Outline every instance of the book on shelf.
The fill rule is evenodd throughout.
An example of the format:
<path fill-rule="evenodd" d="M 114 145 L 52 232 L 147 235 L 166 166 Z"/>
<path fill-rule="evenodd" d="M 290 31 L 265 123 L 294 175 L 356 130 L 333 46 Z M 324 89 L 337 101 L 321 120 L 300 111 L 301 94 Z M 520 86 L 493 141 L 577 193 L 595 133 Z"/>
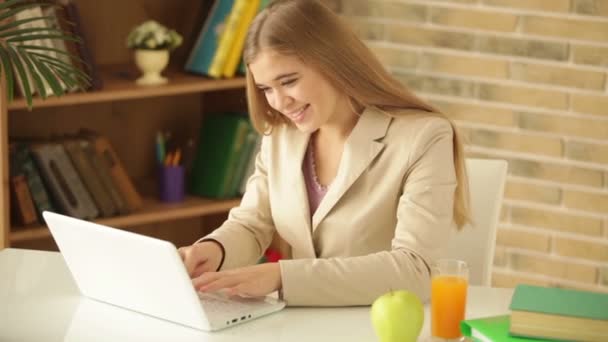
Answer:
<path fill-rule="evenodd" d="M 127 214 L 131 212 L 125 200 L 122 196 L 112 178 L 109 163 L 99 154 L 91 141 L 86 139 L 81 142 L 81 147 L 85 155 L 95 170 L 100 181 L 109 195 L 114 206 L 118 214 Z"/>
<path fill-rule="evenodd" d="M 461 321 L 460 328 L 463 336 L 471 338 L 475 341 L 484 342 L 551 342 L 550 340 L 542 339 L 531 339 L 523 337 L 512 336 L 509 334 L 510 316 L 508 315 L 498 315 L 500 316 L 495 316 L 472 319 Z"/>
<path fill-rule="evenodd" d="M 241 114 L 231 113 L 208 115 L 202 123 L 200 138 L 196 151 L 189 182 L 189 192 L 195 195 L 212 198 L 223 198 L 234 197 L 237 193 L 230 193 L 231 182 L 241 157 L 245 141 L 249 130 L 250 124 L 247 117 Z"/>
<path fill-rule="evenodd" d="M 12 142 L 9 146 L 9 150 L 14 153 L 10 160 L 11 167 L 15 167 L 24 174 L 37 214 L 38 220 L 42 223 L 42 211 L 56 211 L 56 206 L 53 202 L 51 197 L 32 156 L 28 145 L 24 143 Z"/>
<path fill-rule="evenodd" d="M 33 199 L 28 186 L 26 176 L 17 159 L 16 151 L 14 145 L 9 147 L 9 158 L 10 162 L 9 177 L 9 183 L 11 207 L 11 221 L 23 226 L 30 225 L 38 223 L 38 218 Z"/>
<path fill-rule="evenodd" d="M 106 137 L 93 131 L 81 130 L 80 135 L 85 137 L 90 141 L 96 152 L 100 156 L 101 162 L 105 163 L 106 165 L 113 183 L 116 187 L 120 195 L 125 202 L 129 212 L 133 212 L 139 210 L 143 205 L 142 197 L 138 192 L 120 160 L 109 141 Z"/>
<path fill-rule="evenodd" d="M 252 150 L 247 158 L 247 162 L 245 170 L 240 183 L 238 192 L 241 196 L 245 193 L 247 185 L 249 179 L 253 174 L 255 170 L 255 165 L 256 161 L 261 145 L 262 140 L 262 136 L 256 133 L 256 139 Z"/>
<path fill-rule="evenodd" d="M 218 47 L 219 41 L 227 19 L 231 11 L 234 0 L 215 0 L 215 1 L 203 25 L 187 60 L 185 67 L 187 71 L 204 75 L 209 75 L 209 71 L 216 51 Z"/>
<path fill-rule="evenodd" d="M 511 316 L 511 322 L 509 331 L 513 335 L 527 337 L 565 340 L 608 341 L 608 293 L 603 293 L 560 288 L 554 288 L 526 285 L 517 285 L 510 304 Z"/>
<path fill-rule="evenodd" d="M 62 211 L 70 216 L 83 219 L 87 219 L 96 218 L 99 214 L 98 210 L 86 188 L 68 156 L 62 144 L 54 142 L 47 142 L 43 143 L 34 143 L 29 146 L 36 161 L 42 176 L 49 189 L 51 194 Z"/>
<path fill-rule="evenodd" d="M 252 20 L 256 18 L 254 17 L 262 11 L 262 10 L 266 8 L 271 1 L 272 0 L 261 0 L 259 4 L 258 8 L 253 17 Z M 241 54 L 241 56 L 238 68 L 238 73 L 243 74 L 247 73 L 246 72 L 246 66 L 244 61 Z M 248 25 L 248 26 L 245 30 L 245 37 L 243 38 L 246 38 L 247 30 L 248 30 L 250 25 Z"/>
<path fill-rule="evenodd" d="M 228 39 L 231 39 L 229 49 L 227 53 L 225 62 L 220 73 L 220 76 L 227 77 L 233 77 L 237 71 L 239 62 L 241 59 L 244 44 L 248 28 L 257 12 L 259 7 L 260 0 L 246 0 L 241 12 L 236 13 L 234 33 L 229 30 L 226 32 L 234 35 Z M 239 9 L 235 4 L 234 8 Z"/>
<path fill-rule="evenodd" d="M 111 197 L 109 192 L 104 185 L 98 171 L 91 161 L 88 155 L 87 147 L 90 143 L 86 139 L 75 137 L 70 137 L 63 139 L 64 147 L 87 189 L 100 212 L 100 216 L 105 217 L 109 217 L 113 216 L 117 213 L 117 209 Z"/>

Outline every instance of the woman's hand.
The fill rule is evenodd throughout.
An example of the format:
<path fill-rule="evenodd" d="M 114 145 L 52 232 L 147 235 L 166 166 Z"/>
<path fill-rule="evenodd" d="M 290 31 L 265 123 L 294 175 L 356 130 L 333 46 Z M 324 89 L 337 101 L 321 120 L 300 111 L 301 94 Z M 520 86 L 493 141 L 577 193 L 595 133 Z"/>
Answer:
<path fill-rule="evenodd" d="M 193 280 L 194 288 L 201 292 L 212 292 L 224 289 L 231 295 L 237 295 L 245 297 L 261 297 L 280 289 L 282 285 L 280 268 L 279 263 L 266 263 L 262 264 L 231 270 L 218 272 L 206 272 Z"/>
<path fill-rule="evenodd" d="M 206 272 L 214 272 L 218 270 L 223 257 L 223 251 L 218 242 L 211 241 L 203 241 L 186 247 L 182 247 L 177 250 L 182 259 L 186 268 L 190 278 L 195 278 Z"/>

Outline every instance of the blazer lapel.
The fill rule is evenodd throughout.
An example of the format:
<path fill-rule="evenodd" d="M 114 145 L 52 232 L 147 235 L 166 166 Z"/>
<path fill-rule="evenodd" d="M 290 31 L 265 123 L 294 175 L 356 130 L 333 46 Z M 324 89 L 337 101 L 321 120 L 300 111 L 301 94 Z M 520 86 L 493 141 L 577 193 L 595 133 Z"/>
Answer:
<path fill-rule="evenodd" d="M 338 172 L 328 191 L 315 212 L 312 219 L 312 231 L 314 232 L 320 223 L 355 181 L 383 149 L 385 145 L 377 140 L 385 136 L 392 117 L 376 109 L 366 109 L 361 116 L 346 142 L 343 151 Z"/>
<path fill-rule="evenodd" d="M 290 188 L 283 190 L 290 195 L 283 197 L 291 203 L 286 207 L 293 211 L 294 226 L 299 227 L 303 227 L 304 229 L 298 229 L 298 234 L 303 238 L 300 239 L 308 251 L 311 257 L 315 257 L 314 244 L 313 246 L 310 212 L 307 190 L 302 170 L 302 165 L 303 161 L 310 137 L 310 134 L 301 132 L 294 129 L 288 138 L 287 157 L 288 173 Z"/>

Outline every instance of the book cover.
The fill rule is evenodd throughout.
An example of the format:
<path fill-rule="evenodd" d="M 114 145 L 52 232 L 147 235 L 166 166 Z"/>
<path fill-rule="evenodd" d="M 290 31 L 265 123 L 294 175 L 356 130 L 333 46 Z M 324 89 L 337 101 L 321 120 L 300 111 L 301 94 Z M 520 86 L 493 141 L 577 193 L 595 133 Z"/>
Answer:
<path fill-rule="evenodd" d="M 38 221 L 37 213 L 35 207 L 27 182 L 26 177 L 18 162 L 16 162 L 16 156 L 14 146 L 10 146 L 9 156 L 10 162 L 10 168 L 9 172 L 10 182 L 9 181 L 12 214 L 16 222 L 24 226 L 37 223 Z"/>
<path fill-rule="evenodd" d="M 239 24 L 244 18 L 249 0 L 236 0 L 231 10 L 222 33 L 209 70 L 208 75 L 215 78 L 221 77 L 230 52 L 233 46 L 236 41 L 236 37 L 238 32 Z"/>
<path fill-rule="evenodd" d="M 509 331 L 512 335 L 569 340 L 602 341 L 608 341 L 608 293 L 604 293 L 558 288 L 554 288 L 526 285 L 517 285 L 510 306 L 511 312 L 511 323 Z"/>
<path fill-rule="evenodd" d="M 608 293 L 602 293 L 552 287 L 544 287 L 520 284 L 515 289 L 509 309 L 515 311 L 529 311 L 556 315 L 573 316 L 593 319 L 608 320 Z"/>
<path fill-rule="evenodd" d="M 220 196 L 224 198 L 233 197 L 237 194 L 232 191 L 234 179 L 237 175 L 238 171 L 238 166 L 242 158 L 248 133 L 250 128 L 250 125 L 247 119 L 243 118 L 237 127 L 237 132 L 232 147 L 231 151 L 229 151 L 229 155 L 228 164 L 222 187 L 221 194 Z"/>
<path fill-rule="evenodd" d="M 191 175 L 189 181 L 189 192 L 202 197 L 219 198 L 223 197 L 223 189 L 229 173 L 229 166 L 234 157 L 235 143 L 239 134 L 248 124 L 246 119 L 240 115 L 227 113 L 221 114 L 210 115 L 206 117 L 202 124 L 199 142 L 196 151 L 192 167 Z"/>
<path fill-rule="evenodd" d="M 27 145 L 20 143 L 15 143 L 10 145 L 14 147 L 15 157 L 11 162 L 11 167 L 13 164 L 19 168 L 26 178 L 27 184 L 34 203 L 39 221 L 43 221 L 42 214 L 43 211 L 56 211 L 56 207 L 52 200 L 47 188 L 43 181 L 43 180 Z"/>
<path fill-rule="evenodd" d="M 86 156 L 88 157 L 89 161 L 94 168 L 98 176 L 101 183 L 108 193 L 115 207 L 119 214 L 126 214 L 130 213 L 127 203 L 120 193 L 111 176 L 109 166 L 97 151 L 91 142 L 87 140 L 87 143 L 81 146 Z"/>
<path fill-rule="evenodd" d="M 84 145 L 90 144 L 85 139 L 69 138 L 63 141 L 63 144 L 73 164 L 91 195 L 95 203 L 99 209 L 102 217 L 109 217 L 115 215 L 117 210 L 111 198 L 109 193 L 102 184 L 101 179 L 94 168 L 84 150 Z"/>
<path fill-rule="evenodd" d="M 34 144 L 30 147 L 34 158 L 38 161 L 39 168 L 54 197 L 67 215 L 83 219 L 96 218 L 99 214 L 98 210 L 75 169 L 62 145 L 55 143 L 44 143 L 42 144 Z"/>
<path fill-rule="evenodd" d="M 223 30 L 225 22 L 229 15 L 235 0 L 216 0 L 202 28 L 194 46 L 191 51 L 185 66 L 186 71 L 207 75 L 209 71 L 216 50 L 218 46 L 219 38 Z"/>
<path fill-rule="evenodd" d="M 246 5 L 242 18 L 239 20 L 238 25 L 234 39 L 221 74 L 225 77 L 233 77 L 237 71 L 238 65 L 242 55 L 244 44 L 248 29 L 259 8 L 260 0 L 250 0 Z"/>
<path fill-rule="evenodd" d="M 258 7 L 257 11 L 254 16 L 253 19 L 264 9 L 267 7 L 270 2 L 270 0 L 261 0 Z M 246 66 L 242 57 L 241 55 L 240 62 L 238 68 L 238 72 L 241 74 L 245 74 L 246 70 Z M 247 31 L 249 28 L 248 26 Z M 245 37 L 246 39 L 246 34 Z"/>
<path fill-rule="evenodd" d="M 239 193 L 240 186 L 245 175 L 248 162 L 253 152 L 255 147 L 258 134 L 251 125 L 249 125 L 240 157 L 239 157 L 234 176 L 231 181 L 229 193 L 231 197 L 237 196 Z"/>
<path fill-rule="evenodd" d="M 136 211 L 144 205 L 141 197 L 117 155 L 106 137 L 90 132 L 88 136 L 97 153 L 101 156 L 102 161 L 107 165 L 114 184 L 125 201 L 130 212 Z"/>
<path fill-rule="evenodd" d="M 239 187 L 239 194 L 242 195 L 245 193 L 248 181 L 255 171 L 255 167 L 257 156 L 260 150 L 262 140 L 262 136 L 257 133 L 253 149 L 248 158 L 247 164 Z"/>
<path fill-rule="evenodd" d="M 550 340 L 536 339 L 531 339 L 520 337 L 510 336 L 509 331 L 510 319 L 509 315 L 501 315 L 499 316 L 495 316 L 465 320 L 460 323 L 460 328 L 463 336 L 472 338 L 474 341 L 487 342 L 538 342 L 550 342 Z"/>

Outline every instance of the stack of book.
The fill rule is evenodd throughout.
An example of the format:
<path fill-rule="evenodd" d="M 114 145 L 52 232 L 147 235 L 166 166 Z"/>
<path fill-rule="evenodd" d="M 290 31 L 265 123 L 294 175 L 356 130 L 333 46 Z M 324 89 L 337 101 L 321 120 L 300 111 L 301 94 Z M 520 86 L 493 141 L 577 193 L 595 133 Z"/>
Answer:
<path fill-rule="evenodd" d="M 215 0 L 210 12 L 205 21 L 187 61 L 185 67 L 187 71 L 208 76 L 214 78 L 233 77 L 237 71 L 244 74 L 244 65 L 242 61 L 242 53 L 247 31 L 256 14 L 268 5 L 269 0 Z"/>
<path fill-rule="evenodd" d="M 142 199 L 106 137 L 95 133 L 86 131 L 74 136 L 58 138 L 49 141 L 41 140 L 14 141 L 10 143 L 10 177 L 12 218 L 14 226 L 25 226 L 43 223 L 42 212 L 48 210 L 83 219 L 93 219 L 99 217 L 107 217 L 134 212 L 143 207 Z"/>
<path fill-rule="evenodd" d="M 551 288 L 528 285 L 517 285 L 510 306 L 511 314 L 463 321 L 460 326 L 464 335 L 482 341 L 588 341 L 603 342 L 608 341 L 608 293 L 604 293 L 557 288 Z"/>
<path fill-rule="evenodd" d="M 194 195 L 210 198 L 227 198 L 234 197 L 244 193 L 247 182 L 255 167 L 255 158 L 261 142 L 261 137 L 253 128 L 246 113 L 220 113 L 206 116 L 203 122 L 199 142 L 192 166 L 189 184 L 189 192 Z"/>

